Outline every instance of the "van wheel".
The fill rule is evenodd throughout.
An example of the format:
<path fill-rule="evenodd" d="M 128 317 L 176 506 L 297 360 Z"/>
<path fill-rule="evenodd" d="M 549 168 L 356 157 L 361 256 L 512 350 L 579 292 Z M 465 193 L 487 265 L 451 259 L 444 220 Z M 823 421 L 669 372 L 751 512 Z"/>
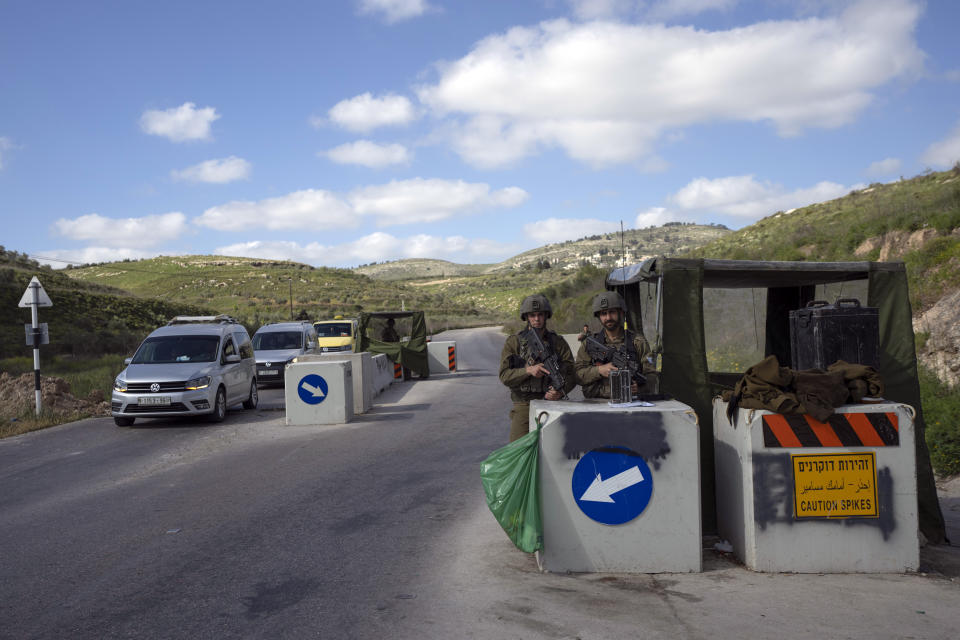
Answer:
<path fill-rule="evenodd" d="M 116 425 L 120 427 L 128 427 L 133 425 L 135 421 L 135 418 L 129 417 L 115 417 L 114 420 Z"/>
<path fill-rule="evenodd" d="M 258 405 L 258 392 L 257 381 L 253 380 L 251 383 L 250 394 L 247 400 L 243 401 L 243 408 L 249 410 L 256 409 Z"/>
<path fill-rule="evenodd" d="M 225 419 L 226 413 L 226 399 L 224 387 L 219 387 L 215 399 L 213 412 L 209 416 L 209 420 L 216 423 L 221 422 Z"/>

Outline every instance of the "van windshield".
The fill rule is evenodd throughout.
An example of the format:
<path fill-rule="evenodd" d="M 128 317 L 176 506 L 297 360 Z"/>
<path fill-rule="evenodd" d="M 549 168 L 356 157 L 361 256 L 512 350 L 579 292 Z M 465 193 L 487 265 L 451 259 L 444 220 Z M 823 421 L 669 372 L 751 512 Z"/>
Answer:
<path fill-rule="evenodd" d="M 147 338 L 137 351 L 132 360 L 131 364 L 164 364 L 186 362 L 211 362 L 216 359 L 219 345 L 219 336 L 213 335 L 171 335 Z"/>
<path fill-rule="evenodd" d="M 302 332 L 296 331 L 269 331 L 255 334 L 252 340 L 253 349 L 262 351 L 277 350 L 298 349 L 302 348 Z"/>
<path fill-rule="evenodd" d="M 318 337 L 350 337 L 350 323 L 326 323 L 315 325 Z"/>

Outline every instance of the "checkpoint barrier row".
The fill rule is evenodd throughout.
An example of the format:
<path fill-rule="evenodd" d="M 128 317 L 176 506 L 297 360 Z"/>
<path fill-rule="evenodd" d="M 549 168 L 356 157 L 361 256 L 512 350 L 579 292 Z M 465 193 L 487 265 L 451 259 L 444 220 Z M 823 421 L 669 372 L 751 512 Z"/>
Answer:
<path fill-rule="evenodd" d="M 810 573 L 868 573 L 913 571 L 919 567 L 918 512 L 913 411 L 910 406 L 894 403 L 843 405 L 824 423 L 805 415 L 782 415 L 760 410 L 737 409 L 735 427 L 726 419 L 727 403 L 715 398 L 713 408 L 718 534 L 731 543 L 735 555 L 749 568 L 756 571 Z"/>
<path fill-rule="evenodd" d="M 386 354 L 377 354 L 372 357 L 372 393 L 376 397 L 394 382 L 394 363 L 390 360 Z"/>
<path fill-rule="evenodd" d="M 286 410 L 285 425 L 324 425 L 349 423 L 353 418 L 354 412 L 352 363 L 348 360 L 324 361 L 318 359 L 306 362 L 292 362 L 285 367 L 285 402 Z"/>
<path fill-rule="evenodd" d="M 374 371 L 372 354 L 368 352 L 355 353 L 347 352 L 340 353 L 312 354 L 297 357 L 297 362 L 318 362 L 349 361 L 351 365 L 352 378 L 353 410 L 354 414 L 363 414 L 370 410 L 375 393 L 373 381 Z"/>
<path fill-rule="evenodd" d="M 699 428 L 694 410 L 678 401 L 662 401 L 651 407 L 614 408 L 603 402 L 535 401 L 530 402 L 530 428 L 534 430 L 536 417 L 544 413 L 540 435 L 539 471 L 544 550 L 542 554 L 543 568 L 550 571 L 651 573 L 670 572 L 698 572 L 702 570 Z"/>
<path fill-rule="evenodd" d="M 430 374 L 440 373 L 457 372 L 456 349 L 456 341 L 432 341 L 427 344 L 427 349 L 429 368 Z"/>

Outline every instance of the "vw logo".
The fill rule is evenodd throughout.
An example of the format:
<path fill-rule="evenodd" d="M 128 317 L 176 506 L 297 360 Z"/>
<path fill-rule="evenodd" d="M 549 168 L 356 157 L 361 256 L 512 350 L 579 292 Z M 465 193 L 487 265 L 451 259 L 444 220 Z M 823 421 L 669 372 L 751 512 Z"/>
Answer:
<path fill-rule="evenodd" d="M 152 383 L 150 387 L 150 391 L 155 393 L 159 391 L 161 386 L 157 383 Z"/>
<path fill-rule="evenodd" d="M 272 362 L 267 361 L 264 366 L 266 367 L 270 367 L 271 363 Z"/>

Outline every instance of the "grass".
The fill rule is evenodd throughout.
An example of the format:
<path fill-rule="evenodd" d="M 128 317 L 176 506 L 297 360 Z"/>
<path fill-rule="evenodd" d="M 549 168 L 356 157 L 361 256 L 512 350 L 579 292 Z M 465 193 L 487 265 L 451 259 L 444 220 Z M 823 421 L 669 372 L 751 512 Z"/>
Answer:
<path fill-rule="evenodd" d="M 65 379 L 70 386 L 71 394 L 79 398 L 86 398 L 93 390 L 100 390 L 106 399 L 110 398 L 114 379 L 124 369 L 123 359 L 133 354 L 107 355 L 89 359 L 57 356 L 45 358 L 42 351 L 40 364 L 41 376 L 58 377 Z M 33 357 L 15 357 L 0 360 L 0 370 L 12 376 L 16 376 L 33 371 Z"/>
<path fill-rule="evenodd" d="M 926 428 L 926 439 L 930 452 L 931 462 L 936 473 L 941 476 L 951 476 L 960 474 L 960 394 L 960 390 L 951 388 L 942 383 L 932 371 L 920 366 L 920 390 Z"/>
<path fill-rule="evenodd" d="M 17 416 L 0 423 L 0 439 L 43 429 L 87 418 L 91 415 L 83 412 L 54 412 L 43 408 L 40 416 L 35 415 L 35 409 L 31 408 L 22 412 Z"/>

